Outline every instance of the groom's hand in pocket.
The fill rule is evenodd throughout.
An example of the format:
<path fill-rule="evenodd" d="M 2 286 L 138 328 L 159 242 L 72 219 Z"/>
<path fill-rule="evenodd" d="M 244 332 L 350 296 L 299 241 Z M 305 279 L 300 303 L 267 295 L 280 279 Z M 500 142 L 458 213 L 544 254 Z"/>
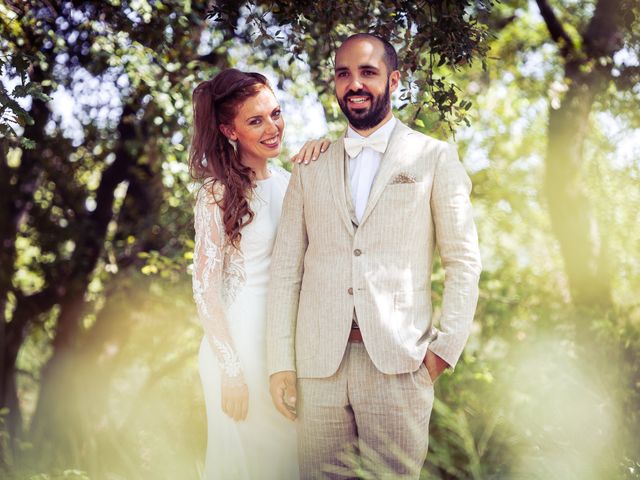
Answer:
<path fill-rule="evenodd" d="M 278 411 L 290 420 L 296 420 L 296 410 L 297 395 L 296 382 L 296 373 L 293 371 L 281 371 L 270 376 L 270 391 L 273 403 Z"/>
<path fill-rule="evenodd" d="M 424 359 L 423 362 L 425 365 L 433 383 L 434 383 L 441 374 L 445 370 L 449 367 L 448 363 L 440 357 L 434 353 L 432 351 L 428 350 Z"/>

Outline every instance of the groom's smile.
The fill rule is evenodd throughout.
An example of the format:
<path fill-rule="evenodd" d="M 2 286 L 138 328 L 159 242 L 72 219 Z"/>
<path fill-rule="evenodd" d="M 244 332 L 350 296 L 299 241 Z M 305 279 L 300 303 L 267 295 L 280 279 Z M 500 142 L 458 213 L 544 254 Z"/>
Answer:
<path fill-rule="evenodd" d="M 344 100 L 349 106 L 352 109 L 359 111 L 358 113 L 362 113 L 362 110 L 367 110 L 371 107 L 371 103 L 372 95 L 361 92 L 350 92 L 345 95 Z"/>

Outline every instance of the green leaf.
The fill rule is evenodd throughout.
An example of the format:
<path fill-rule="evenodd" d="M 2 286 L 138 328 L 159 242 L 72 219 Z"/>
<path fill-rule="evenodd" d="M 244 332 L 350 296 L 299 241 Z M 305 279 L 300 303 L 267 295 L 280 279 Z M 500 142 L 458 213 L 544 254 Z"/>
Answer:
<path fill-rule="evenodd" d="M 36 142 L 30 139 L 23 137 L 20 140 L 20 145 L 25 149 L 32 150 L 36 148 Z"/>

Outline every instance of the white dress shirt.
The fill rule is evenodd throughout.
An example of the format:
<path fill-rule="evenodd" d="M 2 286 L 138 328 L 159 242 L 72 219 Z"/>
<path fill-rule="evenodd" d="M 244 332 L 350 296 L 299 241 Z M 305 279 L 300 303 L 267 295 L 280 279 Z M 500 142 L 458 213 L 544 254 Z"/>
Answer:
<path fill-rule="evenodd" d="M 379 168 L 383 154 L 376 151 L 366 146 L 357 156 L 349 159 L 349 171 L 352 200 L 355 211 L 356 218 L 360 221 L 365 210 L 372 185 Z M 384 138 L 387 143 L 396 124 L 396 119 L 393 117 L 372 134 L 369 138 L 379 137 Z M 346 135 L 347 138 L 364 138 L 349 126 Z"/>

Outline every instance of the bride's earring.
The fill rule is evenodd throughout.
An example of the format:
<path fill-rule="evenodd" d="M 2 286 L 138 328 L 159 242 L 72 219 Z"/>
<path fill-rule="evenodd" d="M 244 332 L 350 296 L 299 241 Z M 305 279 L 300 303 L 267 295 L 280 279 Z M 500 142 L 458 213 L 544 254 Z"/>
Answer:
<path fill-rule="evenodd" d="M 228 140 L 234 151 L 237 155 L 237 149 L 238 149 L 237 145 L 237 141 L 236 141 L 229 139 Z"/>

